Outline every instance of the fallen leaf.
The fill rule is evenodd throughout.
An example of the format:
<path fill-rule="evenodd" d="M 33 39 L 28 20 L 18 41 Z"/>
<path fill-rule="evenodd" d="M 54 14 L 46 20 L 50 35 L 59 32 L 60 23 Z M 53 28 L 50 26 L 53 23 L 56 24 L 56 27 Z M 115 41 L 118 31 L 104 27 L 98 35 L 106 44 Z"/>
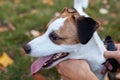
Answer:
<path fill-rule="evenodd" d="M 0 25 L 0 32 L 2 32 L 10 30 L 14 31 L 15 29 L 15 27 L 11 24 L 6 25 L 8 24 L 4 25 Z"/>
<path fill-rule="evenodd" d="M 6 52 L 2 52 L 4 53 L 0 56 L 0 64 L 4 66 L 2 67 L 7 67 L 8 65 L 13 64 L 13 60 L 8 56 Z"/>
<path fill-rule="evenodd" d="M 50 6 L 54 5 L 54 1 L 52 0 L 43 0 L 43 3 L 45 4 L 52 5 Z"/>
<path fill-rule="evenodd" d="M 31 14 L 35 14 L 39 12 L 35 9 L 33 9 L 30 11 Z"/>
<path fill-rule="evenodd" d="M 36 30 L 31 30 L 30 33 L 33 37 L 37 37 L 40 36 L 40 32 Z"/>
<path fill-rule="evenodd" d="M 14 26 L 13 25 L 9 23 L 9 29 L 13 31 L 15 31 L 16 30 Z"/>
<path fill-rule="evenodd" d="M 112 17 L 116 17 L 117 16 L 115 12 L 111 12 L 110 15 Z"/>
<path fill-rule="evenodd" d="M 46 80 L 44 76 L 40 74 L 34 74 L 33 77 L 34 80 Z"/>
<path fill-rule="evenodd" d="M 60 16 L 60 14 L 61 13 L 57 12 L 53 15 L 56 17 Z"/>
<path fill-rule="evenodd" d="M 99 12 L 102 14 L 108 14 L 109 10 L 108 12 L 108 9 L 104 8 L 100 8 L 102 9 L 99 9 Z"/>
<path fill-rule="evenodd" d="M 7 31 L 8 30 L 8 26 L 2 25 L 0 25 L 0 32 Z"/>

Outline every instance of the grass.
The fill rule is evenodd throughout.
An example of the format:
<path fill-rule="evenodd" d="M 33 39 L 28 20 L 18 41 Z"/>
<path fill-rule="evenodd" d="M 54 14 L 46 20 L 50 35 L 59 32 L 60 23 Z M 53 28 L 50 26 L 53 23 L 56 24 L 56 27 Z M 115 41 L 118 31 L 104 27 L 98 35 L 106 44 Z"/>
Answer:
<path fill-rule="evenodd" d="M 28 56 L 23 56 L 22 53 L 21 48 L 24 44 L 32 39 L 33 39 L 33 37 L 28 35 L 27 33 L 31 30 L 37 30 L 41 32 L 43 32 L 45 31 L 45 27 L 49 20 L 53 17 L 55 12 L 61 12 L 61 11 L 65 6 L 70 7 L 72 7 L 72 0 L 55 0 L 55 4 L 52 6 L 47 5 L 42 3 L 42 0 L 17 0 L 19 1 L 19 3 L 15 3 L 16 0 L 0 0 L 0 24 L 11 24 L 17 29 L 14 31 L 10 31 L 0 32 L 0 53 L 4 52 L 5 50 L 13 59 L 15 64 L 8 66 L 6 71 L 2 73 L 0 73 L 0 80 L 33 80 L 30 74 L 30 65 L 34 60 L 35 59 Z M 120 10 L 119 12 L 120 4 L 119 6 L 120 2 L 119 0 L 108 0 L 108 4 L 107 5 L 110 6 L 109 11 L 109 13 L 104 15 L 99 13 L 99 9 L 106 6 L 106 5 L 107 4 L 103 4 L 102 0 L 95 0 L 97 1 L 93 2 L 94 6 L 90 5 L 88 9 L 86 11 L 90 16 L 99 21 L 102 23 L 100 28 L 98 31 L 101 37 L 103 38 L 107 35 L 111 35 L 117 42 L 120 42 Z M 49 70 L 43 70 L 39 72 L 43 74 L 47 77 L 48 80 L 59 80 L 59 77 L 57 73 L 55 68 L 53 68 Z M 34 10 L 37 12 L 33 13 L 33 11 Z M 104 22 L 106 21 L 107 23 Z"/>

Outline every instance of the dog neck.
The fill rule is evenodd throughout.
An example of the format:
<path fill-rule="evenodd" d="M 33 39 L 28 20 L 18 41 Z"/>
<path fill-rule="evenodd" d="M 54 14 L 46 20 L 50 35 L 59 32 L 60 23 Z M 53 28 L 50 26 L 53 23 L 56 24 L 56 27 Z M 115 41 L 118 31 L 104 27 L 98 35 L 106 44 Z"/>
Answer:
<path fill-rule="evenodd" d="M 93 36 L 94 40 L 95 40 L 96 44 L 98 47 L 101 53 L 104 55 L 104 51 L 106 51 L 106 49 L 102 41 L 98 35 L 96 31 Z"/>
<path fill-rule="evenodd" d="M 105 80 L 102 78 L 105 78 L 105 75 L 102 75 L 101 72 L 104 67 L 104 65 L 102 65 L 105 61 L 104 55 L 104 51 L 106 51 L 106 48 L 105 48 L 103 43 L 101 39 L 99 37 L 96 31 L 93 36 L 88 43 L 84 45 L 80 44 L 79 43 L 79 47 L 77 46 L 78 47 L 75 51 L 75 53 L 71 53 L 69 56 L 69 58 L 74 59 L 82 59 L 87 60 L 87 61 L 89 64 L 91 68 L 91 69 L 100 80 Z"/>

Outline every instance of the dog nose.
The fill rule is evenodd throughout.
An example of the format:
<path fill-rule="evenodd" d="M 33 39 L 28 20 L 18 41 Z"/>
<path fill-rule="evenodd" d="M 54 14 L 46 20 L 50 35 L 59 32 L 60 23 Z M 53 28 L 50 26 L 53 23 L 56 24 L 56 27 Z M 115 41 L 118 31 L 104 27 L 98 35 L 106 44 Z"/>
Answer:
<path fill-rule="evenodd" d="M 30 45 L 26 44 L 28 45 L 23 46 L 24 51 L 28 54 L 30 53 L 31 49 Z"/>

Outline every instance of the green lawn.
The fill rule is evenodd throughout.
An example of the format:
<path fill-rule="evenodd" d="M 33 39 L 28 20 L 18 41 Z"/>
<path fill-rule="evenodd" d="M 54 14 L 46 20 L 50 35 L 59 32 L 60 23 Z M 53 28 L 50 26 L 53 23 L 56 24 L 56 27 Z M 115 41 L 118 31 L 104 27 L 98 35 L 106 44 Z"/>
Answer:
<path fill-rule="evenodd" d="M 35 59 L 28 56 L 23 56 L 22 53 L 21 48 L 24 44 L 34 38 L 28 34 L 29 31 L 34 29 L 35 30 L 39 30 L 37 31 L 43 32 L 45 31 L 45 27 L 49 20 L 54 16 L 55 12 L 61 12 L 62 9 L 67 6 L 68 7 L 72 7 L 73 3 L 72 0 L 53 0 L 55 1 L 53 6 L 50 6 L 42 3 L 42 0 L 18 0 L 19 1 L 21 2 L 17 3 L 13 2 L 17 0 L 0 0 L 0 24 L 2 25 L 7 24 L 11 24 L 17 29 L 14 31 L 10 31 L 0 32 L 0 54 L 5 51 L 11 56 L 14 61 L 14 64 L 7 67 L 7 70 L 4 72 L 0 73 L 0 80 L 32 80 L 30 73 L 30 65 L 34 60 Z M 103 4 L 103 3 L 104 0 L 95 0 L 95 2 L 92 2 L 88 9 L 86 11 L 89 15 L 101 23 L 101 26 L 98 31 L 101 37 L 102 38 L 103 38 L 107 35 L 111 35 L 114 39 L 115 41 L 120 42 L 120 0 L 105 0 L 109 3 L 105 4 Z M 59 80 L 59 77 L 57 73 L 55 68 L 54 68 L 50 70 L 45 70 L 39 71 L 46 76 L 48 80 Z M 100 14 L 99 9 L 105 7 L 107 7 L 109 11 L 109 13 L 107 14 Z M 34 10 L 37 12 L 33 13 L 33 11 Z"/>

